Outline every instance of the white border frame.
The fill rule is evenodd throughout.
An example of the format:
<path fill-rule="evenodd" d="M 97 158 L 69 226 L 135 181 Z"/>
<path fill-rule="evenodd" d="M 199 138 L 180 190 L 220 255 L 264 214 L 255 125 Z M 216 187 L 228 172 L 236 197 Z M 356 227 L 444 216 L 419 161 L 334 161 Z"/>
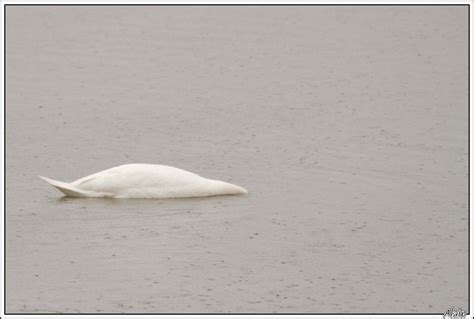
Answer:
<path fill-rule="evenodd" d="M 103 5 L 118 4 L 138 5 L 147 4 L 178 4 L 182 5 L 205 4 L 245 4 L 264 5 L 279 4 L 283 5 L 314 4 L 323 5 L 340 4 L 357 5 L 361 4 L 374 5 L 416 5 L 442 4 L 449 5 L 461 4 L 469 5 L 470 21 L 469 29 L 472 30 L 473 7 L 474 3 L 470 0 L 461 1 L 457 0 L 449 1 L 437 0 L 431 1 L 427 0 L 415 1 L 383 1 L 371 0 L 361 1 L 353 0 L 339 1 L 335 0 L 331 1 L 268 1 L 264 0 L 256 1 L 221 1 L 217 0 L 201 1 L 184 1 L 180 0 L 170 1 L 143 0 L 137 1 L 124 0 L 96 1 L 57 0 L 45 1 L 8 0 L 0 0 L 1 10 L 1 45 L 2 59 L 1 68 L 3 76 L 1 78 L 1 92 L 2 110 L 0 119 L 1 132 L 5 132 L 4 122 L 5 112 L 5 86 L 4 79 L 5 74 L 4 41 L 4 12 L 6 4 L 21 4 L 25 5 L 48 4 L 56 5 L 63 4 Z M 59 319 L 66 318 L 82 319 L 91 318 L 129 318 L 133 319 L 144 318 L 197 318 L 202 319 L 211 317 L 216 319 L 227 318 L 239 319 L 253 317 L 266 318 L 332 318 L 414 318 L 423 319 L 434 318 L 438 319 L 443 317 L 438 315 L 372 315 L 368 314 L 360 315 L 286 315 L 282 314 L 274 315 L 192 315 L 129 315 L 125 314 L 109 315 L 54 315 L 4 315 L 4 264 L 3 260 L 4 252 L 4 227 L 2 217 L 0 231 L 0 251 L 2 258 L 0 265 L 0 282 L 1 286 L 0 293 L 0 318 L 14 318 L 18 319 L 37 318 L 55 318 Z M 470 313 L 466 318 L 474 318 L 474 304 L 473 299 L 474 293 L 473 274 L 474 260 L 472 252 L 474 244 L 472 206 L 472 198 L 469 193 L 470 250 L 469 254 L 470 262 L 470 297 L 469 301 Z M 473 122 L 472 97 L 470 93 L 469 104 L 469 173 L 469 182 L 470 190 L 473 190 L 473 180 L 471 174 L 474 168 L 470 152 L 473 148 L 473 133 L 470 126 Z M 1 180 L 4 181 L 4 170 L 5 166 L 4 159 L 4 136 L 1 140 L 2 145 L 0 153 L 0 160 L 2 167 L 0 175 Z M 469 69 L 469 91 L 472 92 L 472 73 Z M 0 199 L 0 207 L 2 207 L 2 216 L 4 215 L 4 194 Z M 472 44 L 470 31 L 469 51 L 472 55 Z M 3 185 L 3 193 L 5 194 L 5 185 Z M 468 60 L 471 61 L 471 55 Z M 471 69 L 471 62 L 469 67 Z"/>

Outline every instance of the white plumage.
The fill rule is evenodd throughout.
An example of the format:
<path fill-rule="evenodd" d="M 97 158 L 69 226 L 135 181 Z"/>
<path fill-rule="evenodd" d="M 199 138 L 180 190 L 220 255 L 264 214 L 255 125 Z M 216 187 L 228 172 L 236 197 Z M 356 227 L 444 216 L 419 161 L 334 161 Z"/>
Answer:
<path fill-rule="evenodd" d="M 173 167 L 164 165 L 142 164 L 127 164 L 108 169 L 79 179 L 70 183 L 59 182 L 45 177 L 39 176 L 44 180 L 61 191 L 67 196 L 76 197 L 132 198 L 167 198 L 190 197 L 198 197 L 220 195 L 243 194 L 248 191 L 239 186 L 216 180 L 208 179 L 187 171 Z"/>

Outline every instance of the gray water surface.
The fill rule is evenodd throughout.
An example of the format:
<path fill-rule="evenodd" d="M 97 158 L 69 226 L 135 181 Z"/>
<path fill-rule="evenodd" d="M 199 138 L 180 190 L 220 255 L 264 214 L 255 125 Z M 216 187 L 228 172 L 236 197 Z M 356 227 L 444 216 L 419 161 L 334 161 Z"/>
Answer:
<path fill-rule="evenodd" d="M 467 309 L 468 279 L 468 125 L 467 6 L 294 6 L 290 7 L 228 6 L 126 6 L 10 6 L 6 7 L 7 24 L 6 143 L 6 308 L 9 313 L 64 312 L 157 313 L 184 312 L 373 313 L 442 313 L 451 305 Z M 37 174 L 68 182 L 98 171 L 126 163 L 169 164 L 207 177 L 235 183 L 249 189 L 250 195 L 190 199 L 140 200 L 66 199 L 56 190 L 37 178 Z"/>

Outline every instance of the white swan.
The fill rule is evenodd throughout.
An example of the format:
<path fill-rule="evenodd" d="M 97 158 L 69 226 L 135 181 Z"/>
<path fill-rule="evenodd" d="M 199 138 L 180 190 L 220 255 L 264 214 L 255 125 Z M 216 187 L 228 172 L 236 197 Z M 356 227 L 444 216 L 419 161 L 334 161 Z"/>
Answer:
<path fill-rule="evenodd" d="M 216 180 L 208 179 L 187 171 L 173 167 L 164 165 L 142 164 L 127 164 L 108 169 L 79 179 L 71 183 L 64 183 L 40 176 L 39 177 L 58 189 L 67 196 L 76 197 L 95 197 L 118 198 L 163 198 L 196 197 L 220 195 L 243 194 L 248 192 L 244 188 L 228 183 Z"/>

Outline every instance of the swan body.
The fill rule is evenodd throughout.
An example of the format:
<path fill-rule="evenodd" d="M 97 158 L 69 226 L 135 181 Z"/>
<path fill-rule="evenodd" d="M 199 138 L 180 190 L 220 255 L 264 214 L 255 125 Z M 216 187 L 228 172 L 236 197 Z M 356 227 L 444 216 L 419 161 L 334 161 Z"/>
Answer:
<path fill-rule="evenodd" d="M 173 167 L 164 165 L 142 164 L 127 164 L 108 169 L 79 179 L 70 183 L 66 183 L 39 176 L 39 177 L 58 189 L 67 196 L 74 197 L 93 197 L 116 198 L 164 198 L 197 197 L 221 195 L 243 194 L 248 192 L 245 189 L 239 186 L 216 180 L 208 179 L 187 171 Z"/>

